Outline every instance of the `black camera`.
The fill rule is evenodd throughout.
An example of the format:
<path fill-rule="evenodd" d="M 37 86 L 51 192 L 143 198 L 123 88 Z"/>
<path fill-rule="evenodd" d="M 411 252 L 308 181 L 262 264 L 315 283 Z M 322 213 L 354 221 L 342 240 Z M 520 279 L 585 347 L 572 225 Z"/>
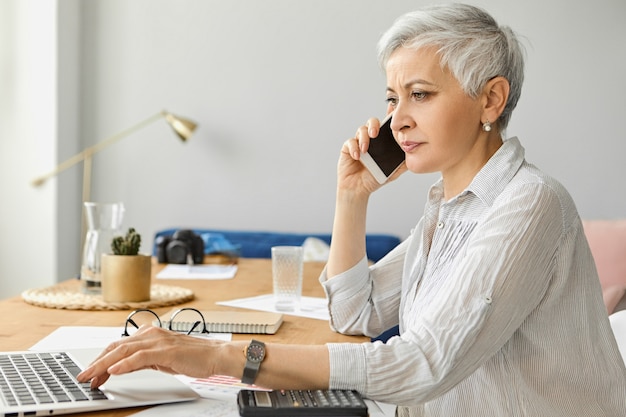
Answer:
<path fill-rule="evenodd" d="M 201 236 L 187 229 L 177 231 L 171 236 L 159 236 L 155 242 L 157 250 L 157 259 L 159 263 L 184 264 L 188 264 L 188 257 L 190 257 L 194 264 L 202 264 L 204 260 L 204 242 Z"/>

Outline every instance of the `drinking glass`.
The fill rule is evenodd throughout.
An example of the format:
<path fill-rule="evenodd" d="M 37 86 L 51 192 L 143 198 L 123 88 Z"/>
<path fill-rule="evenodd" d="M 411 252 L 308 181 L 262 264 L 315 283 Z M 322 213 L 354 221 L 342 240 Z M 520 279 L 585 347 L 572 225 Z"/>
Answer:
<path fill-rule="evenodd" d="M 293 311 L 300 308 L 302 288 L 303 262 L 303 248 L 300 246 L 276 246 L 271 248 L 273 280 L 273 291 L 275 302 L 275 309 L 283 311 Z"/>

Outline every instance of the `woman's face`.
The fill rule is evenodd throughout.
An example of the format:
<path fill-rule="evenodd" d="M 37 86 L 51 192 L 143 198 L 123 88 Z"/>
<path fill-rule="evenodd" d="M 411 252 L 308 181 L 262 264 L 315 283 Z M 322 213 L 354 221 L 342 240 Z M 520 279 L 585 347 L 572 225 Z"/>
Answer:
<path fill-rule="evenodd" d="M 481 124 L 482 105 L 479 99 L 473 99 L 464 92 L 455 77 L 446 69 L 441 68 L 439 58 L 434 49 L 424 48 L 417 50 L 399 48 L 391 55 L 386 67 L 388 112 L 394 111 L 391 126 L 395 137 L 406 153 L 406 163 L 409 170 L 416 173 L 441 172 L 444 178 L 472 178 L 486 161 L 480 148 L 483 141 L 478 140 L 482 133 Z"/>

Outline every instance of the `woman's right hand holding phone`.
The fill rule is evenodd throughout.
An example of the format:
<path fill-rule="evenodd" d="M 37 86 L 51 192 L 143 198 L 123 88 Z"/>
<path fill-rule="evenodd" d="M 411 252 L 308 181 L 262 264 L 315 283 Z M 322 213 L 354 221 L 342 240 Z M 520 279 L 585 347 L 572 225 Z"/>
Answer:
<path fill-rule="evenodd" d="M 355 137 L 351 138 L 344 142 L 338 164 L 338 191 L 342 189 L 357 192 L 364 192 L 367 196 L 382 186 L 368 170 L 361 161 L 361 154 L 368 151 L 372 138 L 377 138 L 380 132 L 381 123 L 379 119 L 375 118 L 370 118 L 365 125 L 361 126 L 356 132 Z M 389 181 L 394 180 L 406 170 L 406 166 L 402 165 L 389 179 Z"/>

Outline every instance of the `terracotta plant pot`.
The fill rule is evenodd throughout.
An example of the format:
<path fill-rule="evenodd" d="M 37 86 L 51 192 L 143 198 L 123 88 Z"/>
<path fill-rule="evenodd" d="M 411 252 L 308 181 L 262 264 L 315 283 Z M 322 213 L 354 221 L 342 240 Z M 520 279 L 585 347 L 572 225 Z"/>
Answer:
<path fill-rule="evenodd" d="M 123 255 L 103 254 L 101 260 L 101 271 L 102 293 L 104 301 L 109 302 L 142 302 L 150 300 L 151 278 L 151 257 L 147 255 Z"/>

